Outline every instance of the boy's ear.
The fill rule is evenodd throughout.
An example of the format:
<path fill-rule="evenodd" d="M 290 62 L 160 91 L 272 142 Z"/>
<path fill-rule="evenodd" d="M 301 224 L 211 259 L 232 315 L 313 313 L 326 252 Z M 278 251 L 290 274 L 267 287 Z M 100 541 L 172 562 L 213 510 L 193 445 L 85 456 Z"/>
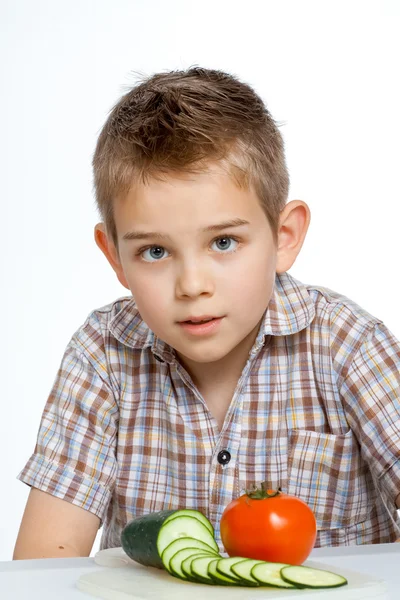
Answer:
<path fill-rule="evenodd" d="M 119 281 L 125 288 L 130 289 L 124 274 L 117 250 L 112 240 L 109 239 L 106 232 L 105 227 L 103 223 L 100 223 L 95 226 L 94 233 L 95 241 L 97 245 L 106 257 L 111 266 L 115 272 Z"/>
<path fill-rule="evenodd" d="M 281 213 L 278 235 L 277 257 L 276 272 L 281 273 L 288 271 L 294 263 L 302 247 L 310 222 L 311 216 L 309 207 L 305 202 L 298 200 L 294 200 L 287 204 Z"/>

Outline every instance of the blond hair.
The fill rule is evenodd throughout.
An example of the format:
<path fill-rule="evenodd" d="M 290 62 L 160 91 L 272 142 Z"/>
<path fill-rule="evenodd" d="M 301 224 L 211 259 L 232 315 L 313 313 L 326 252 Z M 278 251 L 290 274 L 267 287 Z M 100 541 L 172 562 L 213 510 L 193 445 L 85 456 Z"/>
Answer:
<path fill-rule="evenodd" d="M 142 81 L 123 95 L 111 111 L 100 133 L 93 158 L 94 186 L 96 202 L 107 231 L 118 248 L 113 206 L 116 199 L 125 196 L 135 180 L 145 182 L 152 178 L 158 179 L 175 172 L 197 173 L 206 171 L 211 162 L 219 162 L 225 166 L 240 187 L 253 186 L 268 219 L 276 242 L 280 213 L 287 200 L 289 180 L 285 159 L 282 137 L 275 122 L 261 99 L 250 86 L 222 71 L 193 67 L 187 70 L 158 73 Z"/>

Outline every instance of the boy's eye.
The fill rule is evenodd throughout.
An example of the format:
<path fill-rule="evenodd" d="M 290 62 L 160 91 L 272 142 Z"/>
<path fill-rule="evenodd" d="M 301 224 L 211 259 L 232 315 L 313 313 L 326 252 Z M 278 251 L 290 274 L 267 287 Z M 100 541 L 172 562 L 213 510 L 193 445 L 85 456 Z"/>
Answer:
<path fill-rule="evenodd" d="M 153 246 L 151 247 L 146 249 L 141 252 L 141 255 L 144 260 L 148 262 L 155 262 L 161 259 L 165 258 L 168 253 L 163 247 L 159 246 Z"/>
<path fill-rule="evenodd" d="M 137 252 L 145 262 L 156 262 L 161 260 L 169 256 L 169 252 L 161 246 L 152 246 L 147 248 L 141 249 Z M 223 236 L 218 238 L 213 241 L 211 246 L 212 250 L 222 253 L 234 252 L 238 248 L 239 242 L 235 238 L 228 236 Z"/>
<path fill-rule="evenodd" d="M 233 238 L 228 236 L 225 236 L 218 238 L 214 241 L 212 245 L 212 249 L 215 249 L 220 252 L 228 251 L 232 252 L 236 250 L 238 245 L 238 241 Z M 213 248 L 214 245 L 216 245 L 216 249 L 215 247 Z"/>

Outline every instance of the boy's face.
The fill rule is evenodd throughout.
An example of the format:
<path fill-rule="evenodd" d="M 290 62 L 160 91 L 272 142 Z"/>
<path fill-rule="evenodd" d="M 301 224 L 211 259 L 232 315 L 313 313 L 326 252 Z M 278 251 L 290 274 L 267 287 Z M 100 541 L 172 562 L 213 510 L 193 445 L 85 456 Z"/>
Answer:
<path fill-rule="evenodd" d="M 173 347 L 185 363 L 207 363 L 220 360 L 242 345 L 249 349 L 255 339 L 260 322 L 272 296 L 277 264 L 277 251 L 269 223 L 253 190 L 239 189 L 227 174 L 215 167 L 203 175 L 173 175 L 166 181 L 152 181 L 146 185 L 136 184 L 125 198 L 115 203 L 115 219 L 119 243 L 119 258 L 122 276 L 132 293 L 142 318 L 156 335 Z M 191 325 L 184 322 L 201 317 L 217 319 L 207 325 Z"/>

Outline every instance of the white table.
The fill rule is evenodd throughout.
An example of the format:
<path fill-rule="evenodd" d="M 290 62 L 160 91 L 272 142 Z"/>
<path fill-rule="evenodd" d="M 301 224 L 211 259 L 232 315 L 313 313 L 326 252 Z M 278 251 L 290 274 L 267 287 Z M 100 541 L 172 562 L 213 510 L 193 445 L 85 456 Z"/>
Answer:
<path fill-rule="evenodd" d="M 0 600 L 87 600 L 91 597 L 75 588 L 75 583 L 80 575 L 102 569 L 102 567 L 96 565 L 93 558 L 74 558 L 70 559 L 49 559 L 0 562 Z M 400 543 L 378 545 L 315 549 L 309 557 L 337 568 L 344 567 L 362 572 L 386 580 L 389 592 L 389 600 L 400 600 Z"/>

